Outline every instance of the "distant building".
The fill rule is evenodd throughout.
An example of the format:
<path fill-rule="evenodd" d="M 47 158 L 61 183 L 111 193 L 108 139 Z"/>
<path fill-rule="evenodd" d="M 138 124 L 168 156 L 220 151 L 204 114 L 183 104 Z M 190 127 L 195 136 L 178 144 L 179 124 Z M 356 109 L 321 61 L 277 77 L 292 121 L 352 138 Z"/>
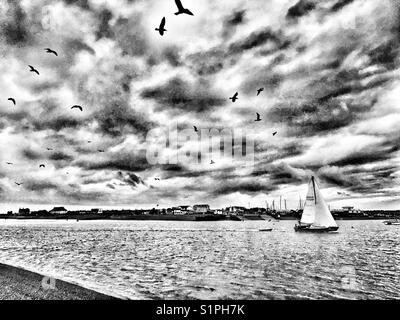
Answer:
<path fill-rule="evenodd" d="M 68 213 L 67 209 L 66 209 L 63 207 L 54 207 L 51 211 L 50 209 L 50 214 L 57 215 L 61 215 L 66 214 Z"/>
<path fill-rule="evenodd" d="M 227 208 L 226 209 L 227 213 L 234 215 L 243 215 L 245 213 L 246 209 L 245 207 L 236 206 L 232 206 Z"/>
<path fill-rule="evenodd" d="M 28 208 L 20 208 L 18 214 L 19 215 L 30 215 L 30 209 Z"/>
<path fill-rule="evenodd" d="M 203 213 L 203 214 L 208 212 L 210 210 L 210 206 L 207 204 L 201 204 L 199 205 L 194 205 L 193 208 L 194 212 L 197 213 Z"/>

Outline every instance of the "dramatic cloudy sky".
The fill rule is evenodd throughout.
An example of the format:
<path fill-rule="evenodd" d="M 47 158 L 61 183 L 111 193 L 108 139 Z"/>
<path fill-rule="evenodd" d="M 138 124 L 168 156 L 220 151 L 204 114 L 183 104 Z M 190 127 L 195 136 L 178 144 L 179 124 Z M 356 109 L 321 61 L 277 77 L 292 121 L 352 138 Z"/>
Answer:
<path fill-rule="evenodd" d="M 241 1 L 183 0 L 194 16 L 174 15 L 176 8 L 173 0 L 58 0 L 3 0 L 0 5 L 0 211 L 26 205 L 45 208 L 62 204 L 69 208 L 90 206 L 147 207 L 202 203 L 210 203 L 212 207 L 232 205 L 260 206 L 282 195 L 291 207 L 296 207 L 300 196 L 305 197 L 307 181 L 311 173 L 316 175 L 326 198 L 333 207 L 350 204 L 363 208 L 400 208 L 399 182 L 400 110 L 399 51 L 400 45 L 400 8 L 397 0 L 263 0 Z M 192 129 L 194 125 L 201 129 L 243 129 L 255 146 L 254 161 L 212 155 L 215 164 L 210 165 L 208 152 L 202 152 L 202 163 L 188 161 L 175 164 L 150 164 L 145 155 L 153 142 L 146 141 L 147 132 L 176 125 L 179 130 Z M 181 140 L 178 144 L 179 154 L 197 150 L 199 143 Z M 154 29 L 165 15 L 167 33 L 162 38 Z M 158 151 L 164 156 L 173 155 L 173 144 Z M 46 46 L 56 50 L 58 57 L 44 52 Z M 39 69 L 40 76 L 29 72 L 28 64 Z M 233 104 L 228 98 L 239 91 L 239 100 Z M 69 109 L 76 104 L 83 105 L 84 111 Z M 266 89 L 258 98 L 255 91 L 261 86 Z M 261 114 L 262 122 L 254 122 L 256 112 Z M 16 106 L 7 100 L 10 96 L 17 100 Z"/>

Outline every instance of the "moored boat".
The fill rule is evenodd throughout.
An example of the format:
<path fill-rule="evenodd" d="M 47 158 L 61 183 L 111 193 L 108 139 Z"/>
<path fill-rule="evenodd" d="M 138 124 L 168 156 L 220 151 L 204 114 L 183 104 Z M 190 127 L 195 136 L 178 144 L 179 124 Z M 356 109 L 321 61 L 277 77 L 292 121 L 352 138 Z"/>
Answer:
<path fill-rule="evenodd" d="M 400 225 L 400 220 L 398 219 L 394 219 L 396 220 L 389 220 L 382 222 L 386 225 Z"/>
<path fill-rule="evenodd" d="M 295 231 L 300 232 L 309 232 L 318 233 L 333 232 L 339 229 L 325 201 L 322 196 L 317 183 L 314 177 L 312 176 L 308 185 L 308 191 L 305 204 L 301 218 L 298 224 L 294 226 Z"/>

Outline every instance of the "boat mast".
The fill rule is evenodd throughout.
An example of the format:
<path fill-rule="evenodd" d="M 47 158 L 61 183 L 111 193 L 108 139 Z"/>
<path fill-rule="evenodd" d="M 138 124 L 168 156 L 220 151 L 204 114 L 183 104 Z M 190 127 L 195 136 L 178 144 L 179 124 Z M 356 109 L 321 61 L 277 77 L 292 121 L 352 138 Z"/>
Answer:
<path fill-rule="evenodd" d="M 312 182 L 313 186 L 314 198 L 315 204 L 317 204 L 317 200 L 315 188 L 315 183 L 314 176 L 312 176 Z"/>

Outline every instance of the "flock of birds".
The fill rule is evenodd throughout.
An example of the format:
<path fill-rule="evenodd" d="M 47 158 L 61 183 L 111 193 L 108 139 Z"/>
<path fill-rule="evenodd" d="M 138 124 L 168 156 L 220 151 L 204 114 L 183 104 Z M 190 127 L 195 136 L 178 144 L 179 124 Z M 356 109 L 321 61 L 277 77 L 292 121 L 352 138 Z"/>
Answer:
<path fill-rule="evenodd" d="M 29 73 L 30 72 L 34 73 L 39 76 L 40 72 L 34 66 L 30 65 L 28 65 L 29 69 Z M 50 48 L 46 48 L 44 49 L 46 53 L 52 54 L 57 57 L 58 57 L 58 53 Z M 15 107 L 17 105 L 17 101 L 15 98 L 11 97 L 6 100 L 10 101 Z M 83 107 L 79 105 L 74 105 L 70 108 L 73 109 L 77 109 L 83 112 Z M 20 186 L 24 184 L 21 182 L 15 182 L 16 186 Z M 40 163 L 39 168 L 46 168 L 45 164 L 41 164 Z M 6 162 L 7 165 L 14 165 L 14 163 L 10 162 Z M 47 146 L 47 151 L 53 151 L 53 149 L 48 147 Z M 106 151 L 100 149 L 98 152 L 102 153 Z M 93 142 L 89 140 L 88 143 L 89 143 Z M 69 174 L 68 172 L 65 174 Z"/>
<path fill-rule="evenodd" d="M 174 14 L 177 15 L 186 14 L 188 15 L 195 16 L 189 9 L 185 8 L 180 0 L 175 0 L 176 5 L 179 11 Z M 159 27 L 155 29 L 162 37 L 167 30 L 165 29 L 166 23 L 166 19 L 167 18 L 163 17 L 159 26 Z M 53 55 L 58 57 L 58 53 L 54 50 L 50 48 L 44 48 L 45 52 Z M 29 71 L 34 73 L 39 76 L 40 72 L 32 65 L 28 65 Z M 229 98 L 232 102 L 232 103 L 236 102 L 239 98 L 239 94 L 237 91 L 233 96 Z M 70 109 L 77 109 L 83 112 L 83 107 L 79 105 L 73 105 Z M 258 122 L 262 121 L 260 114 L 256 112 L 256 117 L 255 121 Z M 7 100 L 12 102 L 15 107 L 17 103 L 15 98 L 11 97 Z M 264 88 L 259 88 L 257 91 L 257 97 L 264 91 Z M 38 168 L 45 168 L 45 164 L 40 164 Z M 102 153 L 106 152 L 103 149 L 99 149 L 98 152 Z M 24 183 L 15 182 L 16 185 L 20 186 Z M 193 125 L 195 132 L 198 132 L 198 128 Z M 216 164 L 212 159 L 209 164 Z M 6 162 L 9 166 L 14 164 L 10 162 Z M 53 151 L 53 148 L 47 148 L 48 151 Z M 277 133 L 276 131 L 273 134 L 274 137 Z M 155 178 L 155 180 L 160 180 L 160 178 Z M 88 143 L 92 143 L 89 140 Z"/>

